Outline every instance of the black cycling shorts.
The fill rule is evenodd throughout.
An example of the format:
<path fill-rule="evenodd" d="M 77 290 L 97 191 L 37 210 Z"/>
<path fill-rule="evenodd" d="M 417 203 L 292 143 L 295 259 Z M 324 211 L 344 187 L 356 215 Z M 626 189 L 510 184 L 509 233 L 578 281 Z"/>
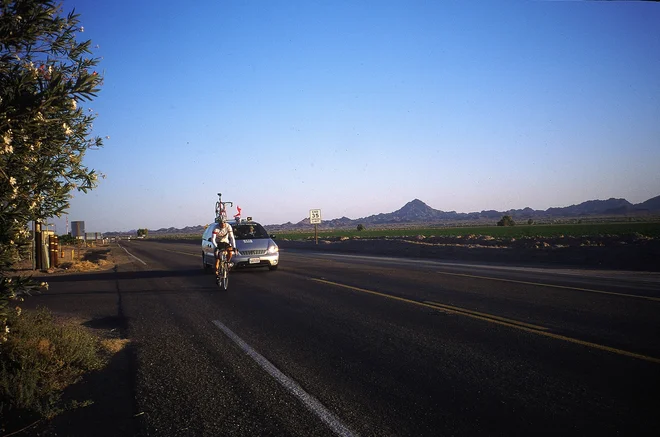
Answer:
<path fill-rule="evenodd" d="M 231 247 L 232 246 L 228 243 L 224 242 L 219 242 L 214 252 L 216 257 L 219 257 L 220 253 L 220 251 L 223 251 Z"/>

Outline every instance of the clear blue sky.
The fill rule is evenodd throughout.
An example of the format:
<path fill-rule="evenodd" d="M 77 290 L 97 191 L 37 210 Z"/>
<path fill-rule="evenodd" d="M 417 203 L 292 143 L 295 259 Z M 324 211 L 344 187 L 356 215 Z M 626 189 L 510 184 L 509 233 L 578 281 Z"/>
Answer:
<path fill-rule="evenodd" d="M 416 197 L 439 210 L 465 212 L 531 207 L 537 209 L 566 206 L 588 200 L 622 197 L 636 204 L 660 194 L 660 3 L 641 2 L 521 1 L 295 1 L 203 0 L 193 1 L 63 0 L 66 12 L 75 7 L 85 28 L 83 36 L 99 46 L 95 53 L 103 57 L 104 87 L 91 106 L 99 114 L 94 126 L 96 134 L 110 137 L 102 150 L 88 152 L 85 163 L 107 175 L 96 191 L 74 195 L 68 220 L 85 220 L 87 232 L 189 226 L 210 223 L 217 191 L 264 225 L 304 219 L 311 208 L 321 208 L 324 220 L 346 216 L 353 219 L 395 210 Z M 64 233 L 64 219 L 56 220 L 58 232 Z"/>

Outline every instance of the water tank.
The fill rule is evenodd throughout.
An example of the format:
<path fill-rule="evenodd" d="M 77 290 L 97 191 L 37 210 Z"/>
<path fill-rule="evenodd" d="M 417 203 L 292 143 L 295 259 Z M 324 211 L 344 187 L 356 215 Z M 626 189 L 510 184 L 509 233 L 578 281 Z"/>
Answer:
<path fill-rule="evenodd" d="M 85 226 L 84 221 L 72 221 L 71 224 L 71 235 L 76 238 L 81 237 L 79 238 L 84 238 L 85 234 Z"/>

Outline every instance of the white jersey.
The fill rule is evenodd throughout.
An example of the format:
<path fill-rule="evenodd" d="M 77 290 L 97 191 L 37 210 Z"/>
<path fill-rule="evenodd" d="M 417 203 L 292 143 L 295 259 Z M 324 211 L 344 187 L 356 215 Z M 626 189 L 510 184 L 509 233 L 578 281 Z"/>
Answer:
<path fill-rule="evenodd" d="M 229 223 L 225 223 L 223 227 L 221 224 L 216 224 L 215 228 L 212 235 L 212 241 L 214 248 L 217 248 L 218 243 L 226 243 L 233 247 L 237 247 L 236 246 L 233 229 Z"/>

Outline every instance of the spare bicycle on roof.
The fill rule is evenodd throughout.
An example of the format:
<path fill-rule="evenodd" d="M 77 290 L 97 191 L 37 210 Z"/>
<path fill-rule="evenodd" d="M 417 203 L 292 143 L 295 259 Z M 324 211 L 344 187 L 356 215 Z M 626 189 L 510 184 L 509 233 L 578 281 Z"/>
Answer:
<path fill-rule="evenodd" d="M 216 222 L 220 222 L 223 217 L 226 221 L 227 219 L 227 215 L 226 208 L 227 206 L 231 207 L 233 206 L 233 202 L 223 202 L 222 199 L 222 195 L 221 193 L 217 193 L 218 197 L 218 201 L 216 202 L 215 211 Z"/>

